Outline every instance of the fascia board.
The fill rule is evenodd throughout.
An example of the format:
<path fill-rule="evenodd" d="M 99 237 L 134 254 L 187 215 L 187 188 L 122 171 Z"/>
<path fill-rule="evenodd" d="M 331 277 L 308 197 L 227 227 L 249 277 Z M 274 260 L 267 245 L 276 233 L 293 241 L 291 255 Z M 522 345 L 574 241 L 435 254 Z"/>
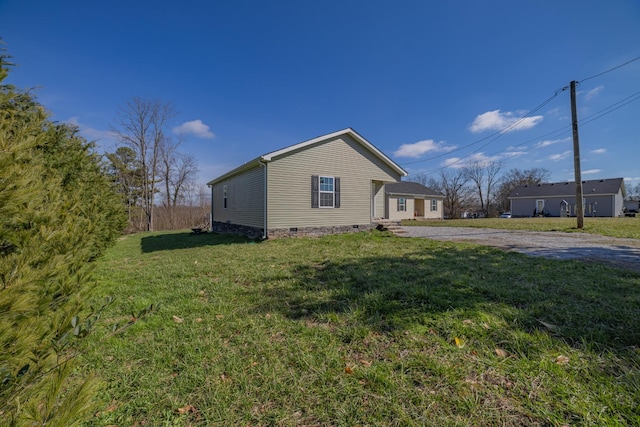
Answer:
<path fill-rule="evenodd" d="M 347 128 L 339 131 L 328 134 L 306 141 L 272 152 L 266 154 L 260 157 L 265 161 L 270 161 L 275 157 L 280 156 L 299 149 L 315 144 L 319 142 L 346 134 L 350 135 L 385 163 L 401 175 L 404 176 L 408 176 L 408 172 L 403 169 L 373 145 L 351 128 Z"/>
<path fill-rule="evenodd" d="M 222 175 L 207 183 L 207 186 L 211 187 L 216 184 L 231 177 L 239 174 L 254 167 L 259 165 L 259 164 L 263 163 L 261 156 L 250 161 L 245 163 L 238 167 Z"/>

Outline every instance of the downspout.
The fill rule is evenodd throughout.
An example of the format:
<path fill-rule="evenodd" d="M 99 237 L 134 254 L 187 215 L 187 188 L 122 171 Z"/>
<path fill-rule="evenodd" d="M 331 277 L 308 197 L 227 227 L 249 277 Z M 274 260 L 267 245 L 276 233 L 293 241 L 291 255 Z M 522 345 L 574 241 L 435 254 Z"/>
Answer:
<path fill-rule="evenodd" d="M 208 185 L 211 191 L 211 199 L 210 206 L 211 204 L 210 211 L 210 219 L 209 223 L 210 227 L 210 231 L 213 231 L 213 227 L 214 209 L 214 202 L 213 189 L 213 185 Z"/>
<path fill-rule="evenodd" d="M 267 171 L 267 162 L 261 159 L 260 158 L 259 162 L 262 167 L 263 165 L 264 175 L 264 187 L 263 204 L 264 202 L 263 211 L 263 220 L 264 222 L 263 227 L 263 231 L 262 240 L 266 240 L 268 238 L 267 225 L 268 227 L 267 209 L 268 205 L 267 196 L 267 185 L 268 181 L 267 180 L 268 176 Z"/>

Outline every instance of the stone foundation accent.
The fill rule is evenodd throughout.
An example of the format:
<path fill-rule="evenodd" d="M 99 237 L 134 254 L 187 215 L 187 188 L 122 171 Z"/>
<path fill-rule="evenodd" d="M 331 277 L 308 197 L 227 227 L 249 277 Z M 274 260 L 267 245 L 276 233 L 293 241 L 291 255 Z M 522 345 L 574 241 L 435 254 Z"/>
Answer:
<path fill-rule="evenodd" d="M 353 233 L 372 230 L 375 226 L 371 224 L 359 224 L 356 226 L 352 225 L 346 226 L 303 227 L 291 228 L 276 228 L 268 229 L 268 238 L 299 237 L 307 236 L 316 237 L 331 234 Z M 230 223 L 214 221 L 212 225 L 212 231 L 220 233 L 244 235 L 252 239 L 259 239 L 263 237 L 263 232 L 262 228 L 241 225 Z"/>
<path fill-rule="evenodd" d="M 214 221 L 211 228 L 213 232 L 228 234 L 233 234 L 244 235 L 252 239 L 261 239 L 263 235 L 263 229 L 255 227 L 223 222 Z"/>
<path fill-rule="evenodd" d="M 313 237 L 317 237 L 325 235 L 334 234 L 354 233 L 371 230 L 374 227 L 370 224 L 358 224 L 356 229 L 353 225 L 345 226 L 335 226 L 313 227 L 297 227 L 297 229 L 281 228 L 268 229 L 268 237 L 271 238 L 294 237 L 301 237 L 306 236 Z"/>

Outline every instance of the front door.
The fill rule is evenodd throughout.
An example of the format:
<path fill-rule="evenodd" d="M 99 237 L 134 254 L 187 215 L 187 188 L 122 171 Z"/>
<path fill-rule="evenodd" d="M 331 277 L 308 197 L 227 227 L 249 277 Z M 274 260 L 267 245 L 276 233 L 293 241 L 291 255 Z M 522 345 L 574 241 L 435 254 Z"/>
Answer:
<path fill-rule="evenodd" d="M 414 215 L 415 217 L 424 218 L 425 216 L 425 200 L 423 199 L 415 199 L 415 208 Z"/>
<path fill-rule="evenodd" d="M 382 218 L 385 216 L 384 201 L 384 183 L 380 181 L 371 181 L 371 218 Z"/>

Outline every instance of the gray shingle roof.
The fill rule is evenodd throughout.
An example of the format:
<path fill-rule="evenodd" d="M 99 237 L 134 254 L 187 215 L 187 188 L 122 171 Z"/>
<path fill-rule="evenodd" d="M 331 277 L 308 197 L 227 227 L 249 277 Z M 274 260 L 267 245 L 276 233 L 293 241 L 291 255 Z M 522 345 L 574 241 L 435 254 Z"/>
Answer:
<path fill-rule="evenodd" d="M 566 182 L 546 183 L 531 185 L 518 186 L 509 194 L 508 198 L 548 197 L 575 196 L 576 192 L 575 181 L 564 181 Z M 611 179 L 588 180 L 583 180 L 583 192 L 586 194 L 616 194 L 623 185 L 623 178 L 609 178 Z"/>
<path fill-rule="evenodd" d="M 393 183 L 385 185 L 385 190 L 386 194 L 420 196 L 439 197 L 441 198 L 444 197 L 441 193 L 425 186 L 421 184 L 413 182 L 407 182 L 403 181 L 401 182 Z"/>

